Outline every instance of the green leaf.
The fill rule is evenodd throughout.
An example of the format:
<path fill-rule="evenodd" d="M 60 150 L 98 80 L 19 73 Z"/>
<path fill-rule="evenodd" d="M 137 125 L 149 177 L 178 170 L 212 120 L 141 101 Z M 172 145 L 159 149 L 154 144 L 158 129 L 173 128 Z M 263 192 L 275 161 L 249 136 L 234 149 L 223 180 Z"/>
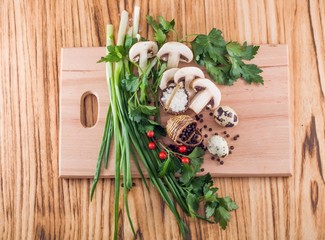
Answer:
<path fill-rule="evenodd" d="M 190 158 L 191 160 L 190 164 L 193 168 L 193 172 L 196 173 L 200 171 L 201 166 L 203 162 L 203 158 Z"/>
<path fill-rule="evenodd" d="M 159 173 L 160 177 L 164 177 L 166 174 L 171 172 L 172 171 L 171 166 L 172 165 L 171 162 L 171 157 L 170 159 L 169 154 L 167 160 L 163 162 L 160 166 L 160 170 Z"/>
<path fill-rule="evenodd" d="M 139 122 L 143 119 L 146 119 L 146 117 L 144 116 L 139 108 L 134 108 L 136 109 L 129 109 L 129 118 L 133 121 L 139 123 L 141 123 Z"/>
<path fill-rule="evenodd" d="M 190 212 L 193 214 L 194 213 L 198 210 L 199 206 L 199 202 L 198 198 L 195 194 L 189 193 L 186 198 L 187 205 L 189 206 Z"/>
<path fill-rule="evenodd" d="M 251 82 L 258 83 L 264 84 L 263 78 L 259 75 L 262 71 L 262 70 L 258 68 L 255 64 L 246 64 L 242 66 L 242 71 L 243 69 L 242 77 L 249 83 L 253 83 Z"/>
<path fill-rule="evenodd" d="M 163 44 L 166 40 L 166 36 L 164 32 L 160 29 L 159 29 L 155 32 L 154 37 L 154 38 L 159 44 Z"/>
<path fill-rule="evenodd" d="M 194 149 L 188 156 L 190 159 L 195 158 L 199 158 L 204 156 L 205 152 L 201 147 L 195 147 Z"/>
<path fill-rule="evenodd" d="M 216 66 L 213 62 L 209 61 L 206 62 L 206 67 L 207 71 L 211 78 L 215 80 L 218 83 L 224 85 L 233 85 L 235 79 L 231 78 L 230 74 L 229 76 L 229 70 L 230 72 L 231 65 L 229 64 L 225 66 Z"/>
<path fill-rule="evenodd" d="M 230 42 L 226 43 L 220 30 L 212 29 L 208 35 L 200 34 L 191 42 L 192 49 L 194 54 L 194 58 L 197 63 L 202 66 L 205 66 L 208 73 L 213 80 L 220 84 L 227 85 L 232 85 L 238 79 L 242 77 L 246 80 L 247 83 L 263 83 L 263 78 L 258 74 L 262 71 L 256 65 L 250 64 L 245 64 L 242 60 L 250 60 L 254 58 L 259 48 L 258 46 L 248 45 L 245 41 L 242 46 L 239 42 Z"/>
<path fill-rule="evenodd" d="M 243 63 L 241 60 L 235 57 L 230 57 L 230 61 L 232 62 L 231 71 L 230 69 L 230 74 L 231 78 L 236 79 L 240 78 L 243 71 L 242 70 L 241 66 Z"/>
<path fill-rule="evenodd" d="M 214 217 L 215 218 L 215 222 L 219 223 L 219 225 L 220 225 L 222 229 L 226 229 L 227 225 L 230 220 L 230 214 L 224 207 L 220 206 L 216 209 Z"/>
<path fill-rule="evenodd" d="M 122 79 L 121 84 L 123 88 L 127 91 L 132 93 L 136 91 L 139 85 L 139 78 L 132 74 L 130 74 L 126 76 L 126 79 Z"/>
<path fill-rule="evenodd" d="M 146 17 L 147 23 L 155 30 L 153 31 L 158 31 L 159 27 L 159 23 L 152 18 L 152 16 L 148 15 Z"/>
<path fill-rule="evenodd" d="M 202 176 L 197 176 L 191 181 L 191 185 L 193 192 L 197 194 L 198 195 L 203 195 L 203 189 L 204 185 L 208 183 L 212 183 L 212 179 L 210 173 L 208 173 Z"/>
<path fill-rule="evenodd" d="M 247 44 L 245 41 L 243 45 L 237 42 L 229 42 L 226 46 L 227 51 L 230 56 L 235 57 L 239 57 L 246 60 L 250 60 L 253 59 L 257 52 L 259 48 L 259 46 L 255 46 L 251 45 L 247 46 Z"/>
<path fill-rule="evenodd" d="M 161 16 L 158 16 L 158 21 L 159 19 L 160 26 L 164 31 L 164 33 L 167 33 L 174 28 L 175 22 L 174 20 L 170 21 L 170 22 L 166 20 Z"/>
<path fill-rule="evenodd" d="M 138 41 L 137 38 L 133 38 L 132 36 L 126 35 L 125 40 L 124 46 L 127 53 L 128 51 L 129 53 L 130 48 Z"/>
<path fill-rule="evenodd" d="M 218 202 L 221 203 L 219 204 L 229 211 L 238 209 L 238 208 L 237 204 L 229 197 L 227 196 L 223 198 L 218 198 Z"/>
<path fill-rule="evenodd" d="M 109 52 L 106 56 L 101 58 L 98 62 L 98 63 L 103 62 L 118 62 L 122 60 L 127 54 L 127 53 L 123 46 L 115 46 L 111 45 L 107 47 L 108 52 Z"/>
<path fill-rule="evenodd" d="M 217 207 L 218 203 L 216 202 L 209 202 L 208 204 L 207 202 L 205 209 L 206 217 L 209 218 L 215 214 L 216 205 Z"/>
<path fill-rule="evenodd" d="M 141 112 L 147 115 L 151 116 L 156 114 L 158 110 L 157 107 L 148 105 L 140 105 L 139 108 Z"/>
<path fill-rule="evenodd" d="M 191 179 L 191 178 L 195 176 L 195 174 L 192 168 L 189 164 L 183 164 L 181 168 L 181 173 L 180 182 L 184 184 L 185 185 L 189 183 Z"/>

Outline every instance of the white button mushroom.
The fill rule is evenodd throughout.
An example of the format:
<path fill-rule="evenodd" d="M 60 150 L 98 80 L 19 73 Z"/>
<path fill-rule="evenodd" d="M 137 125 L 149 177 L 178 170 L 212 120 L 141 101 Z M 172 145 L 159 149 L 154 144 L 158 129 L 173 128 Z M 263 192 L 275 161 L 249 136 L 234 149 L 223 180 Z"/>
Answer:
<path fill-rule="evenodd" d="M 207 148 L 210 153 L 217 156 L 222 158 L 226 157 L 229 153 L 229 148 L 227 143 L 225 139 L 220 136 L 216 135 L 214 135 L 208 140 L 208 144 Z"/>
<path fill-rule="evenodd" d="M 156 56 L 158 49 L 156 42 L 152 41 L 142 41 L 144 42 L 139 42 L 134 44 L 131 48 L 129 52 L 129 57 L 130 61 L 135 62 L 139 62 L 139 66 L 142 71 L 144 71 L 145 70 L 147 66 L 148 60 L 149 59 L 155 56 Z"/>
<path fill-rule="evenodd" d="M 184 44 L 177 42 L 168 42 L 163 45 L 159 51 L 158 50 L 157 56 L 164 61 L 167 61 L 167 68 L 169 69 L 178 67 L 179 61 L 188 63 L 192 61 L 193 57 L 193 53 L 192 53 L 191 49 Z"/>
<path fill-rule="evenodd" d="M 194 90 L 190 88 L 190 84 L 194 79 L 199 78 L 204 78 L 204 74 L 202 70 L 200 68 L 194 67 L 183 67 L 176 72 L 174 76 L 174 80 L 176 84 L 182 84 L 184 83 L 185 88 L 190 98 L 193 96 L 194 96 L 195 92 Z"/>
<path fill-rule="evenodd" d="M 191 104 L 189 108 L 191 109 L 197 114 L 202 111 L 205 106 L 206 106 L 213 110 L 217 108 L 219 106 L 221 99 L 221 93 L 219 89 L 211 80 L 203 78 L 198 78 L 200 79 L 196 79 L 191 82 L 190 86 L 193 90 L 197 92 L 197 93 L 192 100 Z"/>
<path fill-rule="evenodd" d="M 174 77 L 175 73 L 180 69 L 178 68 L 172 68 L 167 70 L 163 73 L 160 83 L 159 88 L 162 90 L 169 86 L 172 83 L 174 83 Z"/>
<path fill-rule="evenodd" d="M 238 117 L 236 113 L 233 109 L 228 106 L 219 106 L 214 112 L 214 118 L 216 122 L 220 125 L 224 127 L 233 127 L 237 125 L 239 121 Z"/>

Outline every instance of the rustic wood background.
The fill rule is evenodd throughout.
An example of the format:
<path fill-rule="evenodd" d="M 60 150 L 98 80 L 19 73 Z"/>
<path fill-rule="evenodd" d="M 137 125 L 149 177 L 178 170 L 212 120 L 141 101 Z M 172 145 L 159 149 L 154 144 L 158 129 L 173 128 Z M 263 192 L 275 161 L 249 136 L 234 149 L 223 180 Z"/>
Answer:
<path fill-rule="evenodd" d="M 99 181 L 94 202 L 89 201 L 90 180 L 63 180 L 58 178 L 58 120 L 60 51 L 61 47 L 80 47 L 103 46 L 105 42 L 105 25 L 110 22 L 117 26 L 121 9 L 133 10 L 133 1 L 108 1 L 102 0 L 74 1 L 17 1 L 4 0 L 0 2 L 0 139 L 0 239 L 111 239 L 113 231 L 113 202 L 114 182 L 107 179 Z M 184 217 L 190 228 L 189 239 L 325 239 L 325 130 L 325 0 L 274 1 L 270 0 L 260 1 L 247 0 L 227 1 L 200 0 L 196 1 L 148 1 L 141 1 L 141 13 L 142 35 L 147 36 L 144 14 L 162 15 L 168 18 L 175 18 L 177 30 L 183 35 L 187 33 L 204 33 L 213 27 L 221 29 L 227 39 L 259 44 L 288 44 L 290 53 L 291 95 L 293 108 L 292 119 L 294 140 L 293 144 L 294 176 L 289 178 L 217 178 L 216 182 L 222 194 L 227 193 L 235 199 L 240 208 L 232 215 L 231 225 L 223 232 L 219 227 Z M 139 180 L 135 180 L 136 185 L 129 195 L 130 204 L 139 239 L 181 239 L 176 223 L 169 210 L 165 207 L 156 191 L 152 187 L 150 195 Z M 120 225 L 120 239 L 132 239 L 132 233 L 122 209 Z"/>

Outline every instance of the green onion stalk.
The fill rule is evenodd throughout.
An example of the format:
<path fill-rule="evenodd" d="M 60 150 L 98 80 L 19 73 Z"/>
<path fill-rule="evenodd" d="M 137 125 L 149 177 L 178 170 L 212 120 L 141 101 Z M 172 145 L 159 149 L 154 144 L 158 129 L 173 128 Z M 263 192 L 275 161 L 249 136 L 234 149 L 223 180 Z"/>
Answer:
<path fill-rule="evenodd" d="M 106 73 L 107 83 L 110 99 L 110 104 L 107 114 L 104 132 L 98 158 L 94 180 L 90 194 L 90 198 L 93 198 L 95 188 L 99 179 L 101 168 L 104 159 L 104 165 L 107 169 L 111 139 L 114 139 L 115 168 L 114 221 L 114 239 L 118 239 L 118 219 L 121 172 L 123 173 L 123 196 L 125 208 L 130 225 L 134 235 L 136 238 L 136 233 L 130 215 L 127 197 L 127 193 L 132 187 L 132 179 L 130 163 L 131 156 L 148 190 L 148 185 L 139 164 L 139 159 L 141 160 L 148 174 L 150 181 L 158 191 L 166 204 L 170 209 L 176 218 L 182 235 L 185 238 L 187 227 L 182 220 L 173 200 L 175 199 L 184 212 L 191 216 L 191 212 L 186 202 L 186 194 L 172 173 L 162 177 L 159 174 L 159 170 L 158 149 L 152 151 L 147 148 L 149 141 L 139 129 L 138 123 L 130 119 L 128 111 L 128 105 L 131 98 L 138 99 L 136 95 L 123 90 L 121 86 L 122 80 L 132 73 L 134 65 L 124 57 L 117 61 L 106 61 Z M 122 11 L 116 46 L 120 46 L 125 47 L 125 39 L 127 31 L 128 21 L 128 12 Z M 156 66 L 157 58 L 151 61 L 146 69 L 141 69 L 141 76 L 139 76 L 139 81 L 149 81 L 150 71 Z M 127 33 L 134 39 L 137 35 L 139 20 L 139 6 L 135 10 L 133 26 Z M 109 47 L 114 45 L 114 30 L 112 25 L 107 25 L 107 55 Z M 137 89 L 143 91 L 143 89 L 139 89 L 140 83 Z M 156 117 L 159 117 L 159 110 Z M 153 79 L 154 82 L 159 79 Z M 157 98 L 154 95 L 156 102 Z"/>

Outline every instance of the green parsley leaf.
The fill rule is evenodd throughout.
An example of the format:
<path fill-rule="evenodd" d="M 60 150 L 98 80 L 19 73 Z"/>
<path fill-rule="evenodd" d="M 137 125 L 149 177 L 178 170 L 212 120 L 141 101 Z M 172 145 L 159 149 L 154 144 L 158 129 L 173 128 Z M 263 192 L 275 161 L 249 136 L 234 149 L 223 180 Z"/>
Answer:
<path fill-rule="evenodd" d="M 115 46 L 111 45 L 107 47 L 108 52 L 109 52 L 106 56 L 101 58 L 97 63 L 106 62 L 118 62 L 122 60 L 127 54 L 127 52 L 123 46 Z"/>
<path fill-rule="evenodd" d="M 158 31 L 159 29 L 159 23 L 153 19 L 153 17 L 149 15 L 147 15 L 146 18 L 148 24 L 152 27 L 154 31 Z"/>
<path fill-rule="evenodd" d="M 136 109 L 129 108 L 129 118 L 133 121 L 139 123 L 140 123 L 141 119 L 142 120 L 147 118 L 144 116 L 139 108 L 134 108 Z"/>
<path fill-rule="evenodd" d="M 187 185 L 194 176 L 195 176 L 195 172 L 194 172 L 192 167 L 188 164 L 183 164 L 181 168 L 181 176 L 179 180 L 181 180 L 179 181 L 185 185 Z"/>
<path fill-rule="evenodd" d="M 191 186 L 194 193 L 200 196 L 204 195 L 203 194 L 203 189 L 204 185 L 208 183 L 212 183 L 212 178 L 210 174 L 211 173 L 208 173 L 202 176 L 196 176 L 191 182 Z"/>
<path fill-rule="evenodd" d="M 219 223 L 219 225 L 220 225 L 222 229 L 226 229 L 227 225 L 230 220 L 230 214 L 224 207 L 220 206 L 221 207 L 216 208 L 215 214 L 214 216 L 215 222 Z"/>
<path fill-rule="evenodd" d="M 164 32 L 160 29 L 159 29 L 155 32 L 154 37 L 154 39 L 160 44 L 161 44 L 165 43 L 166 39 L 166 36 Z"/>
<path fill-rule="evenodd" d="M 241 44 L 237 42 L 229 42 L 226 46 L 227 51 L 229 55 L 229 56 L 238 57 L 243 58 L 241 59 L 249 60 L 253 59 L 257 52 L 259 48 L 259 46 L 252 46 L 254 45 L 247 46 L 247 42 L 243 42 L 245 43 L 243 45 L 239 45 Z"/>
<path fill-rule="evenodd" d="M 162 16 L 158 16 L 158 21 L 154 20 L 151 16 L 148 15 L 146 18 L 147 22 L 153 29 L 155 33 L 154 34 L 154 38 L 157 42 L 159 46 L 163 45 L 166 41 L 169 33 L 170 31 L 174 31 L 175 21 L 173 20 L 169 21 L 165 20 Z"/>
<path fill-rule="evenodd" d="M 195 158 L 199 158 L 203 156 L 204 156 L 205 152 L 201 147 L 196 147 L 188 156 L 190 159 Z"/>
<path fill-rule="evenodd" d="M 169 154 L 167 160 L 163 162 L 160 166 L 160 168 L 159 173 L 160 177 L 164 177 L 167 173 L 172 171 L 171 167 L 172 168 L 171 164 L 172 166 L 172 162 L 170 157 Z"/>
<path fill-rule="evenodd" d="M 229 197 L 227 196 L 223 198 L 218 198 L 218 202 L 221 203 L 219 204 L 229 211 L 238 209 L 238 208 L 237 204 Z"/>
<path fill-rule="evenodd" d="M 130 74 L 126 76 L 126 79 L 122 79 L 121 84 L 123 88 L 127 91 L 132 93 L 136 91 L 138 89 L 139 83 L 139 78 L 132 74 Z"/>
<path fill-rule="evenodd" d="M 125 51 L 128 52 L 129 52 L 130 48 L 137 42 L 138 42 L 137 38 L 134 38 L 128 35 L 126 35 L 125 40 L 125 45 L 124 43 Z"/>
<path fill-rule="evenodd" d="M 168 33 L 169 31 L 173 30 L 175 25 L 175 21 L 173 20 L 169 22 L 170 21 L 165 20 L 162 16 L 158 16 L 158 21 L 159 19 L 160 26 L 164 31 L 164 33 Z"/>
<path fill-rule="evenodd" d="M 206 217 L 209 218 L 215 214 L 215 210 L 218 205 L 218 203 L 216 202 L 209 202 L 208 204 L 207 202 L 205 209 Z"/>
<path fill-rule="evenodd" d="M 264 80 L 263 79 L 259 74 L 260 73 L 263 71 L 254 64 L 246 64 L 242 66 L 243 73 L 242 74 L 243 78 L 249 83 L 255 82 L 253 83 L 259 83 L 264 84 Z"/>
<path fill-rule="evenodd" d="M 199 201 L 196 195 L 191 193 L 189 193 L 186 198 L 186 201 L 189 207 L 191 215 L 193 216 L 194 213 L 198 210 L 199 206 Z"/>
<path fill-rule="evenodd" d="M 254 58 L 259 48 L 258 46 L 248 45 L 245 41 L 242 46 L 239 42 L 226 42 L 223 37 L 221 31 L 213 28 L 208 35 L 200 34 L 191 42 L 195 60 L 200 66 L 205 66 L 208 73 L 213 80 L 220 84 L 227 85 L 231 85 L 241 77 L 248 83 L 263 83 L 263 78 L 258 74 L 263 71 L 255 65 L 251 64 L 247 64 L 242 60 L 250 60 Z"/>
<path fill-rule="evenodd" d="M 156 114 L 158 110 L 157 107 L 148 105 L 139 105 L 139 108 L 141 112 L 147 115 L 152 116 Z"/>

